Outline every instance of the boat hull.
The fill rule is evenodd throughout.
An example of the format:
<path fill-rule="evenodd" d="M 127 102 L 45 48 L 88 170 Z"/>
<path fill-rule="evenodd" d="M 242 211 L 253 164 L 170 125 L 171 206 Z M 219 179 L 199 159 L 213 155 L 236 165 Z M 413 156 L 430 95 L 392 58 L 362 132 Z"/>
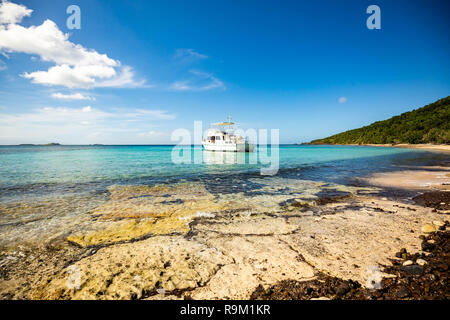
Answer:
<path fill-rule="evenodd" d="M 207 143 L 203 143 L 203 146 L 205 150 L 210 151 L 214 151 L 235 152 L 253 152 L 254 150 L 254 144 L 242 143 L 244 144 L 227 144 Z"/>

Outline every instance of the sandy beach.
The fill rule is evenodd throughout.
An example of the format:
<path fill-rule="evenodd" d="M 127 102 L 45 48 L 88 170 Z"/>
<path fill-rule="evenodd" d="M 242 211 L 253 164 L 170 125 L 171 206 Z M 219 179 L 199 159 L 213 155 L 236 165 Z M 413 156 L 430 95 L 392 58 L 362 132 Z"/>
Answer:
<path fill-rule="evenodd" d="M 446 144 L 405 144 L 385 145 L 380 145 L 370 144 L 367 146 L 383 146 L 388 147 L 405 148 L 420 149 L 427 150 L 431 151 L 450 152 L 450 145 Z"/>
<path fill-rule="evenodd" d="M 404 170 L 396 172 L 382 173 L 377 173 L 363 179 L 372 185 L 384 187 L 397 188 L 412 190 L 423 190 L 424 188 L 432 190 L 445 190 L 450 191 L 450 169 L 436 166 L 437 167 L 424 167 L 413 170 Z"/>
<path fill-rule="evenodd" d="M 401 248 L 409 253 L 423 253 L 422 236 L 439 229 L 448 233 L 448 217 L 450 202 L 443 202 L 442 197 L 448 195 L 449 171 L 446 167 L 420 169 L 413 175 L 407 171 L 379 174 L 367 178 L 368 187 L 329 186 L 333 191 L 324 197 L 306 196 L 294 200 L 279 196 L 268 198 L 254 196 L 252 206 L 229 194 L 217 200 L 200 183 L 150 187 L 143 186 L 115 187 L 110 189 L 110 200 L 92 211 L 92 215 L 109 222 L 108 227 L 57 237 L 32 252 L 26 250 L 3 253 L 1 262 L 3 279 L 0 283 L 0 293 L 3 298 L 36 299 L 240 299 L 257 298 L 287 281 L 299 283 L 312 283 L 325 276 L 340 281 L 353 280 L 369 291 L 374 279 L 393 278 L 381 270 L 395 261 L 401 265 L 405 259 L 395 257 Z M 382 187 L 413 191 L 420 197 L 431 191 L 440 192 L 435 203 L 417 201 L 410 197 L 390 196 Z M 298 186 L 298 182 L 287 179 L 277 182 L 294 189 Z M 283 198 L 286 204 L 281 210 L 277 209 Z M 337 297 L 330 293 L 321 298 Z M 415 260 L 407 263 L 416 265 Z M 165 203 L 172 203 L 169 209 Z"/>

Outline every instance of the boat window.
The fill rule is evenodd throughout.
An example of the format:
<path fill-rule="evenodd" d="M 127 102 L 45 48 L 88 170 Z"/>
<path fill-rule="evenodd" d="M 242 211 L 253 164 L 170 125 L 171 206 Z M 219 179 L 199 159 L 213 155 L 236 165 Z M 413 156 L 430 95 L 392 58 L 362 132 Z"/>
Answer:
<path fill-rule="evenodd" d="M 220 136 L 216 136 L 216 140 L 221 140 L 221 137 Z"/>

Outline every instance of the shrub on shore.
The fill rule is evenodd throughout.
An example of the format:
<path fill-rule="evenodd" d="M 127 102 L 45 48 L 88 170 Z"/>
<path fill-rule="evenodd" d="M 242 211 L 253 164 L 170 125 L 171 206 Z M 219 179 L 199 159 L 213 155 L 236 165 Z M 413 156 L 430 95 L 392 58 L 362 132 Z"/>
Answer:
<path fill-rule="evenodd" d="M 348 131 L 325 138 L 312 141 L 311 144 L 397 144 L 401 143 L 418 144 L 422 143 L 445 144 L 450 144 L 450 96 L 449 96 L 421 108 L 395 116 L 387 120 L 376 122 L 368 126 Z"/>

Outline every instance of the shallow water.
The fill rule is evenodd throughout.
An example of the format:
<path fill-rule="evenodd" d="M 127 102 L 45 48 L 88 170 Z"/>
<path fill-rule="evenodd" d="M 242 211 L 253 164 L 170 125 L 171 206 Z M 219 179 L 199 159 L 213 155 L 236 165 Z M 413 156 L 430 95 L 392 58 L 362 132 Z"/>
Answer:
<path fill-rule="evenodd" d="M 55 238 L 98 231 L 102 234 L 88 241 L 84 238 L 83 243 L 95 240 L 108 242 L 112 236 L 125 240 L 151 233 L 160 233 L 186 230 L 187 224 L 195 215 L 206 215 L 233 209 L 251 214 L 265 212 L 280 214 L 296 203 L 315 199 L 328 193 L 359 192 L 354 190 L 345 189 L 342 185 L 355 185 L 355 177 L 367 175 L 374 172 L 398 170 L 404 166 L 419 165 L 446 159 L 446 155 L 419 150 L 373 147 L 339 146 L 279 146 L 279 170 L 275 176 L 261 176 L 261 168 L 267 168 L 269 164 L 261 162 L 261 153 L 247 154 L 202 152 L 198 147 L 190 149 L 192 160 L 197 151 L 201 158 L 201 164 L 175 164 L 172 160 L 172 146 L 1 146 L 0 151 L 0 245 L 7 247 L 23 243 L 35 243 Z M 131 228 L 135 234 L 130 237 L 108 231 L 114 228 L 120 228 L 129 233 Z M 132 225 L 127 224 L 129 219 L 139 219 Z M 255 155 L 258 162 L 249 164 Z M 159 193 L 162 184 L 166 194 Z M 146 224 L 139 225 L 142 218 Z"/>

